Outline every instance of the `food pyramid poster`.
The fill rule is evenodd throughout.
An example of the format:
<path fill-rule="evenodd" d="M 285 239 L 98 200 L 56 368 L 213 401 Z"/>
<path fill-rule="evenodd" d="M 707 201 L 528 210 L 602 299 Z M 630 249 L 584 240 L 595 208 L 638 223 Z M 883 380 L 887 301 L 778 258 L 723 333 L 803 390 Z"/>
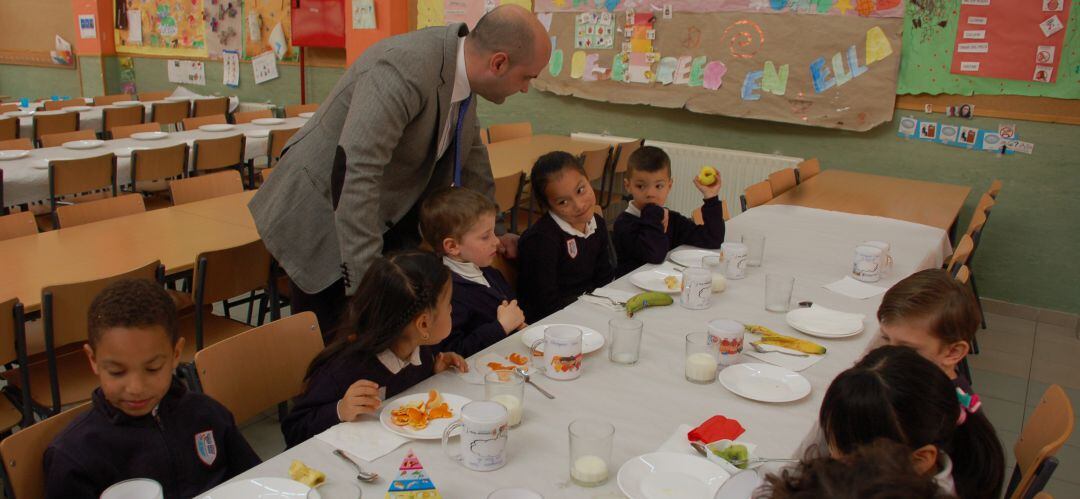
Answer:
<path fill-rule="evenodd" d="M 385 499 L 441 499 L 441 496 L 413 451 L 409 450 L 402 462 L 397 476 L 391 483 Z"/>

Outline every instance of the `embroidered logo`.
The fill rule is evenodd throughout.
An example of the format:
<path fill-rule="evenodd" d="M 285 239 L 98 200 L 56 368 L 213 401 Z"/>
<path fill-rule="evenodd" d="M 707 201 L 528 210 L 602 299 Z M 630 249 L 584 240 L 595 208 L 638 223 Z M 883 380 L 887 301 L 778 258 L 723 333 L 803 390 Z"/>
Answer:
<path fill-rule="evenodd" d="M 212 430 L 208 430 L 195 435 L 195 442 L 197 453 L 200 459 L 205 465 L 210 466 L 214 463 L 218 454 L 218 451 Z"/>
<path fill-rule="evenodd" d="M 575 239 L 568 239 L 566 243 L 567 247 L 567 251 L 570 258 L 573 259 L 578 255 L 578 250 L 577 245 Z"/>

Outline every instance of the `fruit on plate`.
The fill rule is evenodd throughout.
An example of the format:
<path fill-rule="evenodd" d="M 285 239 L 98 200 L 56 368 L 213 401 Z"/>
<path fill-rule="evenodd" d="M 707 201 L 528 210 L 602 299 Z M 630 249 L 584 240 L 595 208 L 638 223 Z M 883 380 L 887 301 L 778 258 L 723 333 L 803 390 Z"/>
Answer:
<path fill-rule="evenodd" d="M 453 417 L 453 412 L 437 390 L 430 390 L 427 401 L 417 401 L 403 405 L 391 411 L 391 421 L 398 426 L 407 426 L 417 430 L 426 428 L 430 420 Z"/>
<path fill-rule="evenodd" d="M 670 290 L 674 290 L 679 288 L 680 284 L 678 276 L 668 276 L 664 278 L 664 283 L 666 287 Z"/>
<path fill-rule="evenodd" d="M 746 469 L 748 459 L 749 455 L 747 447 L 741 444 L 733 444 L 721 450 L 712 450 L 713 454 L 730 463 L 740 469 Z"/>
<path fill-rule="evenodd" d="M 325 474 L 306 465 L 301 461 L 297 460 L 293 460 L 288 471 L 291 479 L 312 488 L 316 487 L 324 482 L 326 478 Z"/>
<path fill-rule="evenodd" d="M 646 292 L 635 295 L 627 301 L 626 306 L 627 316 L 630 317 L 635 313 L 649 307 L 671 305 L 674 299 L 669 295 L 665 293 L 655 292 Z"/>
<path fill-rule="evenodd" d="M 713 185 L 717 181 L 718 177 L 718 171 L 714 167 L 710 166 L 703 166 L 699 172 L 697 179 L 703 185 L 708 186 Z"/>
<path fill-rule="evenodd" d="M 759 343 L 786 348 L 810 354 L 822 355 L 826 353 L 826 348 L 814 342 L 779 334 L 765 326 L 748 324 L 744 326 L 747 332 L 763 336 Z"/>
<path fill-rule="evenodd" d="M 519 353 L 513 352 L 507 356 L 507 359 L 516 365 L 521 366 L 526 366 L 529 362 L 529 358 Z"/>

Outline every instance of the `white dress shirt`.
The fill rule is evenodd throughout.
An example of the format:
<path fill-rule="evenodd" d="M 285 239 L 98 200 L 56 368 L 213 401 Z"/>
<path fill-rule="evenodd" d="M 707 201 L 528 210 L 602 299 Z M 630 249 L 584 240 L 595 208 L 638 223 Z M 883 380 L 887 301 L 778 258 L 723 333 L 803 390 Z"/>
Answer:
<path fill-rule="evenodd" d="M 457 61 L 450 108 L 438 141 L 438 158 L 441 158 L 446 152 L 453 138 L 451 136 L 457 124 L 460 102 L 465 100 L 471 93 L 471 88 L 468 79 L 466 68 L 464 53 L 464 45 L 465 37 L 459 38 Z"/>

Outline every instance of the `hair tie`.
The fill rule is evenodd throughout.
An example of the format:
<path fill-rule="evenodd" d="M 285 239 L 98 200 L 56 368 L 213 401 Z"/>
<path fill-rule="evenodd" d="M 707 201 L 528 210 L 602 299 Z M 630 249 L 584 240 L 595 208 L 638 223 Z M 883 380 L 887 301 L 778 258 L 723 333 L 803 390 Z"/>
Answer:
<path fill-rule="evenodd" d="M 965 392 L 962 388 L 956 387 L 957 398 L 961 409 L 957 421 L 957 426 L 961 425 L 966 421 L 968 414 L 973 414 L 981 408 L 981 401 L 977 394 Z"/>

